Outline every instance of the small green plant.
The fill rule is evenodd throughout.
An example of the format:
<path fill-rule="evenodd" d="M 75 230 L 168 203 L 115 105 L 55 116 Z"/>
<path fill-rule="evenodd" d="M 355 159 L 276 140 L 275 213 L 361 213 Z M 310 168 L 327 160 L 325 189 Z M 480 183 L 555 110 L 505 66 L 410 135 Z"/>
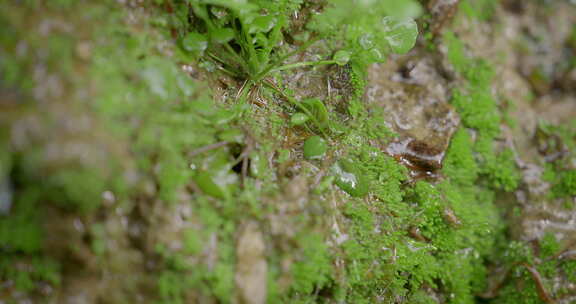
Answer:
<path fill-rule="evenodd" d="M 189 0 L 193 30 L 182 36 L 180 42 L 183 49 L 204 59 L 208 64 L 233 77 L 247 81 L 241 90 L 243 94 L 273 72 L 308 66 L 333 64 L 344 65 L 351 61 L 366 63 L 381 61 L 387 53 L 405 53 L 413 47 L 418 33 L 416 24 L 412 19 L 420 13 L 421 9 L 416 0 L 392 0 L 378 1 L 356 0 L 330 0 L 321 2 L 321 13 L 312 16 L 303 31 L 294 36 L 300 37 L 301 43 L 295 48 L 283 47 L 284 36 L 291 26 L 291 15 L 302 6 L 303 0 Z M 315 61 L 304 61 L 286 64 L 286 60 L 303 52 L 320 40 L 326 41 L 332 51 L 331 55 Z"/>

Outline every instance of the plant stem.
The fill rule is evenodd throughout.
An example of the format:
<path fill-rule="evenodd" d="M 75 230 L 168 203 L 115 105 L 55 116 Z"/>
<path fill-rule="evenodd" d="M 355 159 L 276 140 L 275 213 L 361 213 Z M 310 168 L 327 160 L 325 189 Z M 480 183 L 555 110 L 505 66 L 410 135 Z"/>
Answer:
<path fill-rule="evenodd" d="M 215 61 L 219 63 L 217 64 L 218 68 L 227 74 L 233 77 L 238 77 L 239 75 L 236 71 L 228 69 L 229 68 L 227 68 L 223 66 L 227 66 L 226 62 L 218 57 L 211 53 L 207 53 L 210 58 Z"/>
<path fill-rule="evenodd" d="M 295 55 L 304 51 L 309 47 L 315 43 L 323 38 L 322 36 L 318 36 L 306 42 L 298 48 L 295 50 L 281 57 L 271 65 L 273 66 L 277 66 L 282 64 L 284 60 L 285 60 Z"/>
<path fill-rule="evenodd" d="M 291 64 L 284 65 L 273 69 L 270 72 L 286 70 L 301 67 L 307 66 L 322 65 L 330 64 L 334 64 L 337 62 L 334 60 L 323 60 L 321 61 L 313 61 L 299 62 Z"/>
<path fill-rule="evenodd" d="M 264 81 L 264 84 L 279 94 L 285 99 L 307 115 L 314 123 L 318 128 L 324 137 L 326 138 L 328 137 L 321 125 L 314 115 L 305 107 L 303 106 L 293 98 L 292 97 L 287 95 L 275 85 L 269 81 Z"/>
<path fill-rule="evenodd" d="M 264 70 L 254 77 L 255 80 L 259 80 L 263 78 L 275 67 L 279 66 L 287 59 L 295 55 L 304 51 L 309 47 L 315 43 L 323 38 L 322 36 L 318 36 L 306 42 L 294 51 L 288 53 L 281 57 L 273 63 L 269 64 Z"/>
<path fill-rule="evenodd" d="M 229 44 L 230 43 L 224 43 L 225 48 L 232 56 L 236 58 L 236 62 L 240 65 L 241 65 L 244 70 L 246 71 L 248 68 L 244 59 L 236 52 L 235 52 Z"/>

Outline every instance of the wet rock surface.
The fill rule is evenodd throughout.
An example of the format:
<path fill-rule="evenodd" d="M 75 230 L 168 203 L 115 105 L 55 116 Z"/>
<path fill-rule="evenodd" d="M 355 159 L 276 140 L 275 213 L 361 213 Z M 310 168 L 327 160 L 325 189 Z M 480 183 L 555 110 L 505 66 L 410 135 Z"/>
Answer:
<path fill-rule="evenodd" d="M 20 92 L 0 89 L 0 127 L 10 129 L 0 129 L 0 141 L 9 132 L 10 158 L 0 170 L 0 221 L 25 211 L 17 224 L 40 223 L 44 238 L 40 247 L 11 252 L 12 243 L 0 249 L 10 257 L 26 256 L 13 265 L 22 273 L 32 273 L 34 292 L 21 292 L 15 287 L 20 281 L 12 279 L 0 283 L 0 300 L 34 303 L 49 299 L 55 303 L 148 303 L 159 300 L 169 303 L 264 303 L 281 293 L 292 299 L 337 300 L 337 287 L 352 284 L 379 294 L 371 300 L 416 303 L 417 296 L 439 303 L 450 303 L 455 294 L 438 277 L 415 288 L 407 282 L 420 265 L 461 270 L 461 264 L 435 265 L 428 258 L 437 257 L 420 216 L 439 204 L 434 191 L 416 199 L 413 188 L 377 188 L 388 183 L 404 184 L 404 179 L 392 176 L 392 164 L 384 162 L 387 170 L 376 174 L 356 159 L 334 174 L 330 170 L 340 156 L 357 152 L 332 139 L 318 152 L 307 156 L 303 141 L 314 133 L 305 127 L 285 128 L 291 108 L 283 99 L 259 87 L 250 91 L 250 106 L 244 107 L 241 115 L 254 115 L 241 126 L 234 125 L 235 131 L 250 133 L 258 126 L 265 130 L 240 139 L 224 134 L 231 116 L 210 116 L 213 110 L 194 95 L 180 78 L 171 78 L 165 61 L 148 67 L 151 55 L 177 56 L 172 41 L 151 39 L 164 30 L 174 32 L 179 19 L 156 19 L 142 1 L 117 1 L 125 15 L 120 29 L 115 29 L 93 41 L 88 32 L 95 20 L 91 16 L 55 14 L 21 14 L 18 26 L 48 47 L 50 36 L 72 38 L 71 47 L 49 50 L 28 45 L 34 38 L 15 43 L 16 58 L 31 58 L 33 102 L 24 103 Z M 576 284 L 566 265 L 576 259 L 576 197 L 549 195 L 559 182 L 547 178 L 551 166 L 559 166 L 561 173 L 576 169 L 575 149 L 562 136 L 545 132 L 541 122 L 567 126 L 576 116 L 574 57 L 576 43 L 572 37 L 576 8 L 567 1 L 545 2 L 503 1 L 489 21 L 455 17 L 459 0 L 428 1 L 434 35 L 441 38 L 443 30 L 453 30 L 467 47 L 466 52 L 492 62 L 496 71 L 493 88 L 499 110 L 515 121 L 515 125 L 502 118 L 500 135 L 494 140 L 498 149 L 510 148 L 521 175 L 521 185 L 511 193 L 499 190 L 474 196 L 481 202 L 494 196 L 508 227 L 501 237 L 527 256 L 522 263 L 474 261 L 487 264 L 487 292 L 476 295 L 491 303 L 502 303 L 499 294 L 517 294 L 538 284 L 538 294 L 532 298 L 551 303 L 574 303 Z M 385 143 L 374 140 L 375 146 L 408 168 L 413 181 L 423 176 L 433 185 L 442 184 L 443 162 L 456 131 L 462 127 L 461 118 L 451 104 L 452 91 L 463 83 L 447 62 L 441 39 L 435 52 L 421 44 L 406 56 L 390 56 L 386 62 L 369 67 L 363 105 L 381 109 L 386 126 L 398 135 Z M 353 89 L 349 65 L 297 69 L 284 75 L 282 80 L 298 100 L 315 97 L 336 113 L 329 118 L 349 122 Z M 111 34 L 121 32 L 122 46 L 135 52 L 120 55 L 136 59 L 123 66 L 121 76 L 103 84 L 90 78 L 89 64 L 108 66 L 98 54 Z M 177 62 L 186 75 L 209 81 L 215 98 L 231 108 L 242 82 L 210 73 L 188 62 Z M 218 190 L 216 197 L 206 196 L 207 185 L 198 185 L 197 167 L 211 174 L 214 162 L 205 159 L 224 160 L 224 171 L 242 189 L 229 197 Z M 449 232 L 469 230 L 471 223 L 459 220 L 465 212 L 442 205 L 436 222 L 446 223 Z M 44 256 L 62 263 L 58 280 L 32 272 L 41 265 L 33 258 Z M 93 202 L 96 209 L 83 214 L 66 201 L 70 199 Z M 108 130 L 104 118 L 122 108 L 120 128 Z M 400 275 L 405 294 L 395 296 L 385 283 Z M 137 191 L 127 194 L 107 182 L 119 177 Z M 208 130 L 185 124 L 191 121 L 214 123 Z M 54 182 L 49 178 L 81 168 L 88 174 L 59 176 Z M 479 254 L 473 247 L 459 250 L 461 258 Z M 418 210 L 407 222 L 394 222 L 411 210 Z M 558 244 L 551 253 L 546 247 L 551 234 Z M 204 116 L 190 116 L 186 109 L 198 107 Z M 401 264 L 407 268 L 381 271 L 381 265 L 395 266 Z M 461 193 L 451 193 L 458 201 L 474 200 Z M 52 194 L 49 190 L 73 189 L 64 196 Z M 142 32 L 152 33 L 141 41 L 130 37 Z M 368 163 L 379 154 L 371 150 L 363 160 Z M 326 59 L 307 54 L 294 60 Z M 153 9 L 173 10 L 168 1 Z M 71 55 L 73 65 L 64 65 L 63 55 Z M 369 242 L 393 236 L 395 242 Z M 361 285 L 375 278 L 379 283 L 368 287 Z M 185 92 L 184 97 L 175 94 L 172 85 Z M 122 138 L 123 131 L 133 128 L 137 131 Z M 98 94 L 111 95 L 109 99 L 93 99 Z M 469 130 L 472 143 L 477 143 L 474 130 Z M 40 202 L 29 210 L 26 201 Z M 158 44 L 146 49 L 148 38 Z M 410 204 L 399 205 L 405 194 Z M 93 110 L 102 106 L 106 115 Z M 293 292 L 295 281 L 302 289 Z M 26 188 L 26 182 L 39 188 Z"/>
<path fill-rule="evenodd" d="M 449 83 L 437 70 L 434 61 L 429 57 L 411 56 L 400 60 L 392 60 L 385 64 L 372 66 L 369 71 L 369 78 L 365 97 L 368 102 L 382 107 L 386 116 L 386 120 L 389 125 L 399 136 L 382 149 L 399 160 L 413 170 L 428 172 L 434 172 L 441 168 L 444 155 L 453 134 L 459 126 L 460 118 L 449 102 Z"/>

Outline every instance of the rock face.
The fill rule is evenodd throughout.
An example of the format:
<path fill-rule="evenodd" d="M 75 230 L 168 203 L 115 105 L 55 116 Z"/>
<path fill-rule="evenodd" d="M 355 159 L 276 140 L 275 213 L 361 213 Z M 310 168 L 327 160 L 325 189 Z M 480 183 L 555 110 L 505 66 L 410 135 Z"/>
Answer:
<path fill-rule="evenodd" d="M 268 269 L 265 252 L 266 251 L 263 235 L 260 231 L 256 222 L 247 222 L 241 231 L 238 239 L 238 243 L 236 248 L 237 260 L 238 265 L 236 270 L 235 279 L 238 295 L 239 302 L 245 304 L 262 304 L 266 303 L 267 287 L 267 273 Z"/>
<path fill-rule="evenodd" d="M 548 1 L 494 0 L 427 0 L 419 19 L 419 37 L 415 48 L 404 56 L 384 54 L 386 62 L 367 66 L 355 53 L 349 63 L 304 66 L 272 73 L 250 86 L 241 76 L 226 75 L 219 54 L 189 54 L 180 42 L 191 32 L 205 30 L 191 5 L 208 2 L 207 13 L 222 19 L 230 17 L 223 5 L 261 4 L 258 15 L 270 13 L 274 1 L 140 1 L 27 1 L 0 1 L 0 303 L 221 303 L 244 304 L 283 303 L 539 303 L 575 303 L 576 293 L 576 7 L 567 0 Z M 283 40 L 273 47 L 270 60 L 299 49 L 305 39 L 315 42 L 311 48 L 282 62 L 287 65 L 329 59 L 342 48 L 341 39 L 298 38 L 308 31 L 307 22 L 334 3 L 353 3 L 345 0 L 287 1 L 290 26 L 277 33 Z M 484 76 L 481 66 L 495 73 L 489 77 Z M 368 5 L 387 1 L 357 1 Z M 473 83 L 482 77 L 482 86 Z"/>
<path fill-rule="evenodd" d="M 399 136 L 385 147 L 382 147 L 387 153 L 397 158 L 411 169 L 427 172 L 433 172 L 442 167 L 442 161 L 452 135 L 458 127 L 460 120 L 458 115 L 449 103 L 449 88 L 448 83 L 436 69 L 431 58 L 414 56 L 414 58 L 406 58 L 401 61 L 391 60 L 385 64 L 372 66 L 369 70 L 369 78 L 366 93 L 367 102 L 383 107 L 387 123 Z"/>

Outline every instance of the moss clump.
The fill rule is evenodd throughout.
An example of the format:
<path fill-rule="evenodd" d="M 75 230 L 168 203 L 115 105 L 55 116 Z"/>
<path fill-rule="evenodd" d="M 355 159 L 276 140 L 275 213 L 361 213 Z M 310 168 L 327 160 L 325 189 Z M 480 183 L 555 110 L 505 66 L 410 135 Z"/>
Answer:
<path fill-rule="evenodd" d="M 6 178 L 18 185 L 18 198 L 9 215 L 0 217 L 1 278 L 14 281 L 17 288 L 32 293 L 38 281 L 59 285 L 61 270 L 43 251 L 43 206 L 83 215 L 91 222 L 81 241 L 88 239 L 98 267 L 105 268 L 107 225 L 113 210 L 126 209 L 130 232 L 122 235 L 143 256 L 136 268 L 149 274 L 137 284 L 156 284 L 156 290 L 145 291 L 161 303 L 183 303 L 196 301 L 235 302 L 237 226 L 246 221 L 257 221 L 266 241 L 268 302 L 336 302 L 363 303 L 385 302 L 432 303 L 439 297 L 450 303 L 476 303 L 475 295 L 487 290 L 487 263 L 513 268 L 510 282 L 495 301 L 524 301 L 514 284 L 525 284 L 527 301 L 539 300 L 531 275 L 517 263 L 534 263 L 538 260 L 524 243 L 506 241 L 504 228 L 494 202 L 497 194 L 517 189 L 520 179 L 513 150 L 495 148 L 502 118 L 497 98 L 490 92 L 494 69 L 485 61 L 466 55 L 466 46 L 450 31 L 446 35 L 447 55 L 461 81 L 451 100 L 462 119 L 462 126 L 454 135 L 437 181 L 412 181 L 406 168 L 379 149 L 396 135 L 386 127 L 383 109 L 362 102 L 367 63 L 383 60 L 378 49 L 406 52 L 415 39 L 415 22 L 398 23 L 392 18 L 383 19 L 388 31 L 375 26 L 396 2 L 412 17 L 421 9 L 416 1 L 364 1 L 357 6 L 346 0 L 325 1 L 322 5 L 300 1 L 247 1 L 251 15 L 247 19 L 238 8 L 242 1 L 165 1 L 124 7 L 114 2 L 91 4 L 62 0 L 51 4 L 29 0 L 20 8 L 7 3 L 13 14 L 0 13 L 0 25 L 9 35 L 1 36 L 0 69 L 6 74 L 6 83 L 27 92 L 38 83 L 27 75 L 38 63 L 63 79 L 67 95 L 53 103 L 66 119 L 77 112 L 65 112 L 72 105 L 95 121 L 92 129 L 110 135 L 95 145 L 122 151 L 107 153 L 97 167 L 74 159 L 44 175 L 39 169 L 46 165 L 44 145 L 34 145 L 0 155 L 0 183 Z M 300 103 L 289 96 L 306 93 L 291 91 L 284 69 L 300 65 L 281 66 L 287 53 L 307 42 L 301 39 L 313 27 L 318 35 L 319 62 L 346 68 L 352 89 L 351 96 L 319 98 L 303 95 Z M 82 33 L 82 39 L 66 32 L 53 32 L 47 38 L 28 29 L 40 13 L 58 19 L 64 6 L 80 13 L 68 20 Z M 575 196 L 575 169 L 553 163 L 549 173 L 555 198 Z M 20 35 L 34 49 L 45 49 L 47 54 L 16 55 Z M 551 235 L 542 239 L 542 258 L 556 254 L 559 245 Z M 477 13 L 474 8 L 491 9 L 493 0 L 461 2 L 466 14 Z M 548 279 L 557 275 L 560 262 L 543 262 L 535 267 Z M 343 25 L 334 20 L 349 20 L 345 30 L 337 33 L 341 39 L 326 39 L 327 27 Z M 316 25 L 288 24 L 324 8 L 328 14 L 311 16 Z M 118 204 L 112 207 L 101 204 L 103 191 L 113 192 Z M 303 81 L 314 64 L 307 62 L 299 72 Z M 193 54 L 210 42 L 210 54 Z M 375 5 L 366 18 L 356 18 L 370 5 Z M 331 149 L 324 147 L 314 133 L 321 133 Z M 226 70 L 238 78 L 221 77 L 217 72 Z M 337 162 L 342 165 L 336 174 L 328 169 Z M 85 40 L 91 45 L 87 56 L 81 44 Z M 314 138 L 315 142 L 300 147 L 305 138 Z M 132 224 L 144 232 L 132 236 Z M 314 66 L 314 78 L 325 71 Z M 17 272 L 23 262 L 29 271 Z M 505 247 L 505 257 L 495 254 Z M 571 262 L 561 262 L 570 271 Z M 391 39 L 406 36 L 405 42 Z"/>
<path fill-rule="evenodd" d="M 460 5 L 460 10 L 469 18 L 474 18 L 478 19 L 482 21 L 487 21 L 494 15 L 498 2 L 495 0 L 464 0 Z"/>
<path fill-rule="evenodd" d="M 499 189 L 508 192 L 515 190 L 518 187 L 520 179 L 520 173 L 516 165 L 513 152 L 509 149 L 506 149 L 495 156 L 495 157 L 490 154 L 488 160 L 487 158 L 481 172 L 485 174 L 491 186 L 495 189 Z"/>
<path fill-rule="evenodd" d="M 560 172 L 556 178 L 556 184 L 552 187 L 552 192 L 555 197 L 565 197 L 576 196 L 576 170 L 569 170 Z"/>
<path fill-rule="evenodd" d="M 297 255 L 298 259 L 292 266 L 291 270 L 293 278 L 292 291 L 295 295 L 292 299 L 296 299 L 300 296 L 305 296 L 313 294 L 317 291 L 329 286 L 332 280 L 333 272 L 332 258 L 328 247 L 322 239 L 322 236 L 315 234 L 307 234 L 299 237 L 298 239 L 301 249 L 301 254 Z M 308 298 L 308 301 L 315 300 L 312 298 Z"/>
<path fill-rule="evenodd" d="M 542 121 L 539 125 L 536 139 L 538 143 L 541 153 L 548 157 L 555 156 L 546 164 L 543 179 L 551 184 L 551 190 L 548 196 L 558 199 L 565 199 L 576 195 L 576 170 L 570 164 L 575 157 L 574 151 L 576 151 L 576 120 L 572 120 L 571 122 L 564 125 L 554 125 Z"/>
<path fill-rule="evenodd" d="M 473 144 L 467 129 L 461 128 L 454 134 L 444 160 L 444 166 L 443 170 L 447 175 L 451 177 L 454 182 L 467 186 L 472 186 L 477 180 L 479 172 L 479 168 L 473 154 Z"/>
<path fill-rule="evenodd" d="M 3 255 L 2 259 L 0 262 L 0 277 L 3 281 L 12 283 L 17 291 L 25 293 L 32 292 L 37 289 L 37 282 L 44 282 L 56 287 L 61 283 L 60 272 L 60 265 L 55 260 L 35 255 L 25 259 L 16 254 L 11 255 Z"/>
<path fill-rule="evenodd" d="M 452 32 L 447 32 L 443 38 L 448 47 L 448 58 L 455 70 L 465 78 L 465 87 L 454 92 L 451 102 L 456 108 L 462 119 L 463 126 L 477 131 L 477 137 L 473 145 L 474 147 L 475 159 L 479 160 L 479 173 L 485 176 L 492 188 L 507 191 L 511 191 L 517 188 L 520 178 L 520 174 L 516 165 L 513 152 L 508 148 L 496 153 L 494 146 L 494 140 L 500 133 L 500 124 L 502 119 L 495 99 L 491 91 L 491 83 L 494 71 L 486 61 L 472 58 L 466 55 L 464 45 Z M 455 139 L 457 147 L 463 146 L 461 135 L 456 134 Z M 449 163 L 453 160 L 448 160 L 448 170 L 454 171 L 454 166 Z"/>

